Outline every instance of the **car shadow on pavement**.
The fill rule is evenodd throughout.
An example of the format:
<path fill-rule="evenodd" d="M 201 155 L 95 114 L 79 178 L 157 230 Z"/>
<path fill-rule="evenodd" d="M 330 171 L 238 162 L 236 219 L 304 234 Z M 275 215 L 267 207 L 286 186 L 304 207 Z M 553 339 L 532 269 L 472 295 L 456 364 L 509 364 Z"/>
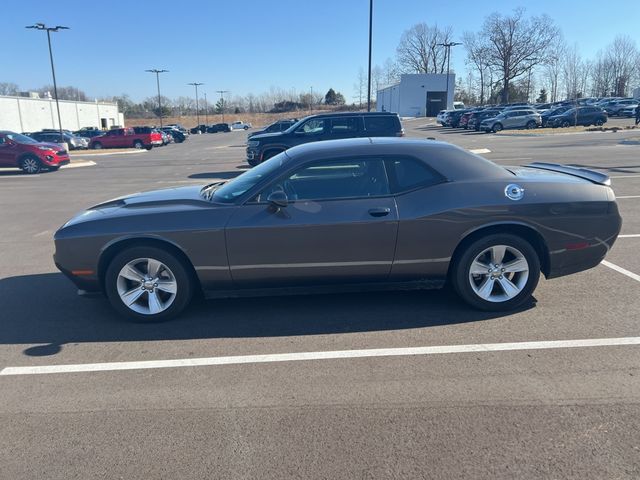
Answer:
<path fill-rule="evenodd" d="M 127 322 L 113 311 L 104 297 L 79 297 L 63 274 L 51 273 L 11 277 L 0 279 L 0 301 L 3 319 L 0 323 L 0 344 L 32 345 L 24 350 L 24 354 L 30 356 L 48 356 L 57 354 L 66 344 L 90 342 L 112 342 L 296 336 L 412 329 L 487 320 L 505 315 L 504 313 L 480 312 L 467 307 L 449 290 L 380 292 L 372 293 L 307 295 L 280 297 L 243 298 L 197 301 L 178 319 L 162 323 L 145 324 Z M 534 305 L 533 301 L 521 309 L 526 310 Z"/>

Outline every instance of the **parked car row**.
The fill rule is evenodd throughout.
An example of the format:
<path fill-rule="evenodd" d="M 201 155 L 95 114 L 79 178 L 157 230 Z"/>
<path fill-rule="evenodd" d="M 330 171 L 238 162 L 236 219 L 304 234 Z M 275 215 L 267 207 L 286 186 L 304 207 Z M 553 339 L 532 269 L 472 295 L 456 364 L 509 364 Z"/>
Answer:
<path fill-rule="evenodd" d="M 455 128 L 472 129 L 476 131 L 493 132 L 498 132 L 505 129 L 534 129 L 540 127 L 566 127 L 578 125 L 588 126 L 593 125 L 600 126 L 607 122 L 608 118 L 607 111 L 599 106 L 583 103 L 575 103 L 560 102 L 556 104 L 543 104 L 531 105 L 527 104 L 495 105 L 456 110 L 440 111 L 437 117 L 437 122 L 444 126 Z"/>

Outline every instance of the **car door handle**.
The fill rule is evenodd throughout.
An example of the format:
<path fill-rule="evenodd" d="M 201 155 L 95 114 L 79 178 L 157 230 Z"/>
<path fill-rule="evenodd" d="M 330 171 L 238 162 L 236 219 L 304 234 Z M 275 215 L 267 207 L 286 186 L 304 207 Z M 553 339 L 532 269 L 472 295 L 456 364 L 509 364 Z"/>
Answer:
<path fill-rule="evenodd" d="M 372 216 L 376 217 L 380 217 L 385 216 L 389 214 L 391 210 L 390 208 L 385 208 L 381 207 L 379 208 L 375 208 L 369 209 L 368 213 Z"/>

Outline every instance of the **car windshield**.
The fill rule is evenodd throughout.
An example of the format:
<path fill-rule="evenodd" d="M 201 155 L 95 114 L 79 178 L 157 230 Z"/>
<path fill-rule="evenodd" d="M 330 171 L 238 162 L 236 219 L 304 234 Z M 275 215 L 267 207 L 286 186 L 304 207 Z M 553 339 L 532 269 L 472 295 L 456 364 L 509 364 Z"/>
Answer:
<path fill-rule="evenodd" d="M 9 139 L 21 144 L 28 144 L 39 143 L 38 141 L 30 137 L 23 135 L 15 133 L 9 133 L 5 135 Z"/>
<path fill-rule="evenodd" d="M 216 184 L 204 188 L 201 193 L 205 198 L 217 203 L 232 203 L 239 197 L 256 185 L 260 181 L 278 169 L 282 165 L 286 158 L 286 154 L 284 152 L 277 155 L 249 170 L 232 180 L 224 184 Z"/>

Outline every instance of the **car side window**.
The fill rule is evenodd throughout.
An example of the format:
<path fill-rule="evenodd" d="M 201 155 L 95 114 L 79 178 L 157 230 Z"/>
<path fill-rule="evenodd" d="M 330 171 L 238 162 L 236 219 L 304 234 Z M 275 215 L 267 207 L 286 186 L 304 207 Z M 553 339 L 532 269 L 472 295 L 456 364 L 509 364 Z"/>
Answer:
<path fill-rule="evenodd" d="M 264 202 L 273 191 L 284 191 L 290 199 L 295 201 L 324 200 L 376 197 L 390 194 L 390 188 L 384 164 L 381 159 L 359 159 L 352 159 L 319 161 L 301 168 L 283 178 L 276 181 L 255 198 L 259 202 Z"/>
<path fill-rule="evenodd" d="M 415 158 L 407 157 L 386 159 L 387 170 L 388 169 L 392 193 L 402 193 L 419 187 L 423 187 L 443 182 L 446 179 L 423 162 Z"/>
<path fill-rule="evenodd" d="M 6 141 L 5 137 L 1 136 L 0 137 L 0 145 L 4 145 L 6 142 Z"/>
<path fill-rule="evenodd" d="M 369 135 L 374 136 L 377 134 L 389 134 L 397 129 L 394 117 L 390 116 L 365 116 L 364 121 L 365 129 Z"/>
<path fill-rule="evenodd" d="M 321 135 L 324 131 L 325 123 L 325 119 L 314 118 L 316 119 L 311 119 L 307 121 L 299 127 L 296 131 L 296 133 L 301 133 L 307 135 Z"/>
<path fill-rule="evenodd" d="M 358 133 L 358 122 L 356 117 L 339 117 L 337 118 L 330 119 L 330 129 L 331 133 L 337 134 L 348 133 Z"/>

